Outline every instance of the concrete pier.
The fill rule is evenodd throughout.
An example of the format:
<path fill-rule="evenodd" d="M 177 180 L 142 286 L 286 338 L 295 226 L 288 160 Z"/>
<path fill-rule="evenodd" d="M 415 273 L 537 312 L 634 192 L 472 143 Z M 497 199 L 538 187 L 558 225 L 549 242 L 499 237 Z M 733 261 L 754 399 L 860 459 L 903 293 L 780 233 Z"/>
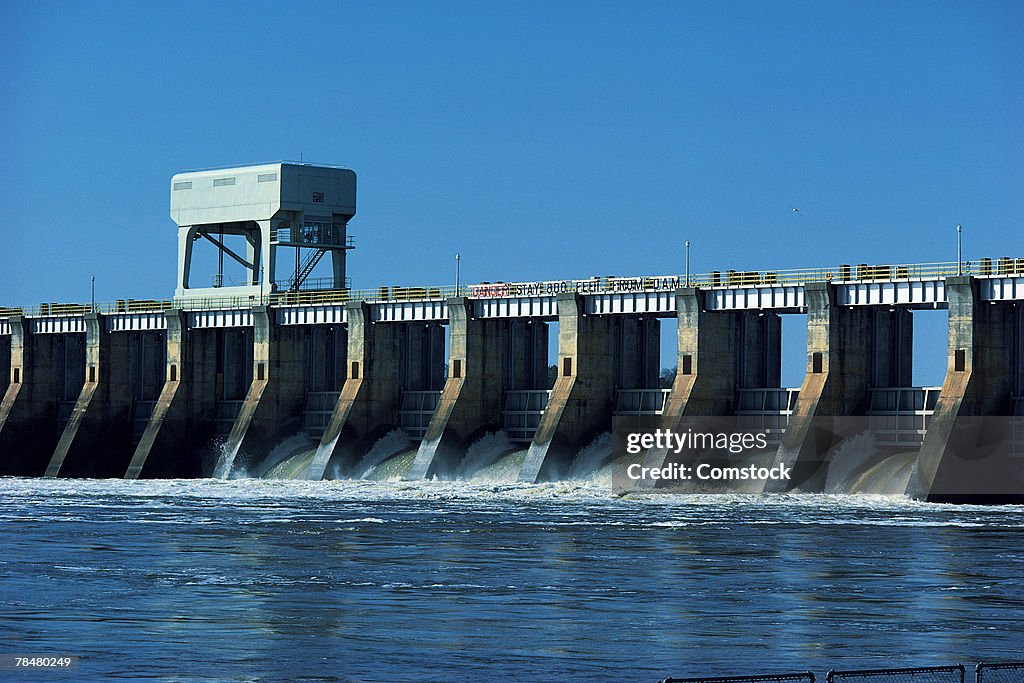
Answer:
<path fill-rule="evenodd" d="M 125 478 L 184 477 L 208 476 L 212 473 L 213 461 L 203 462 L 206 452 L 203 446 L 213 438 L 215 430 L 218 342 L 218 330 L 188 330 L 188 313 L 173 309 L 165 314 L 166 334 L 166 369 L 165 380 L 149 420 L 125 473 Z"/>
<path fill-rule="evenodd" d="M 308 347 L 308 329 L 300 326 L 283 327 L 275 325 L 271 311 L 265 306 L 253 308 L 253 368 L 250 384 L 214 471 L 214 477 L 227 478 L 234 468 L 249 468 L 262 461 L 281 438 L 298 432 L 302 422 L 302 412 L 309 373 L 306 355 Z"/>
<path fill-rule="evenodd" d="M 123 474 L 131 456 L 131 424 L 133 359 L 129 351 L 129 338 L 127 334 L 112 334 L 105 329 L 102 315 L 91 313 L 85 315 L 85 357 L 86 374 L 83 386 L 46 470 L 45 476 L 84 476 L 101 478 L 118 477 Z"/>
<path fill-rule="evenodd" d="M 835 287 L 825 282 L 811 282 L 804 285 L 808 320 L 806 373 L 790 422 L 776 455 L 775 464 L 792 467 L 792 480 L 769 481 L 765 488 L 769 491 L 799 490 L 807 492 L 822 491 L 826 483 L 828 464 L 836 449 L 848 438 L 855 435 L 849 418 L 866 415 L 870 387 L 910 386 L 911 381 L 912 355 L 912 320 L 909 310 L 868 306 L 846 307 L 837 304 Z"/>
<path fill-rule="evenodd" d="M 732 414 L 737 387 L 776 387 L 780 385 L 781 361 L 781 322 L 777 313 L 765 312 L 717 312 L 708 310 L 703 300 L 705 294 L 698 289 L 680 289 L 676 296 L 678 332 L 677 372 L 660 421 L 663 428 L 677 429 L 680 419 L 689 416 L 723 416 Z"/>
<path fill-rule="evenodd" d="M 620 316 L 584 315 L 582 298 L 574 294 L 561 294 L 556 297 L 559 327 L 558 372 L 549 400 L 518 476 L 518 481 L 531 483 L 559 478 L 567 472 L 573 456 L 599 433 L 611 430 L 611 416 L 617 380 L 627 377 L 634 383 L 643 380 L 640 370 L 646 363 L 635 365 L 623 363 L 622 350 L 650 349 L 657 339 L 657 334 L 646 336 L 638 347 L 640 326 L 624 326 Z"/>
<path fill-rule="evenodd" d="M 444 353 L 443 330 L 439 325 L 373 322 L 367 304 L 353 302 L 345 306 L 348 326 L 347 375 L 341 394 L 317 449 L 317 453 L 306 473 L 306 479 L 321 480 L 332 463 L 347 474 L 378 438 L 399 425 L 399 408 L 403 391 L 440 391 Z"/>
<path fill-rule="evenodd" d="M 691 421 L 706 431 L 708 418 L 733 415 L 738 388 L 771 388 L 780 386 L 781 366 L 781 321 L 777 313 L 744 311 L 710 311 L 705 301 L 706 293 L 694 288 L 681 288 L 676 293 L 677 325 L 677 369 L 673 384 L 658 423 L 659 428 L 681 433 L 686 431 Z M 644 467 L 660 467 L 666 464 L 667 452 L 663 450 L 652 450 L 645 454 Z M 688 460 L 695 460 L 701 453 L 692 453 Z"/>
<path fill-rule="evenodd" d="M 80 333 L 35 333 L 31 331 L 32 322 L 23 316 L 9 317 L 11 358 L 10 365 L 10 381 L 0 405 L 0 475 L 39 476 L 44 474 L 61 434 L 66 417 L 60 408 L 78 397 L 84 382 L 85 348 L 84 335 Z"/>
<path fill-rule="evenodd" d="M 416 458 L 406 478 L 413 480 L 454 474 L 461 457 L 474 439 L 488 431 L 495 432 L 502 428 L 502 411 L 505 389 L 535 389 L 546 367 L 546 326 L 541 322 L 526 324 L 509 320 L 472 318 L 472 303 L 462 296 L 447 300 L 450 328 L 448 374 L 440 400 L 417 452 Z"/>
<path fill-rule="evenodd" d="M 993 303 L 980 300 L 978 280 L 968 276 L 947 278 L 946 285 L 949 306 L 948 365 L 945 379 L 907 490 L 910 497 L 933 502 L 979 503 L 1024 502 L 1024 459 L 1011 455 L 1009 448 L 1011 404 L 1012 393 L 1022 387 L 1021 347 L 1022 323 L 1020 303 Z"/>
<path fill-rule="evenodd" d="M 11 370 L 11 335 L 0 336 L 0 396 L 4 395 L 10 383 L 12 373 Z"/>

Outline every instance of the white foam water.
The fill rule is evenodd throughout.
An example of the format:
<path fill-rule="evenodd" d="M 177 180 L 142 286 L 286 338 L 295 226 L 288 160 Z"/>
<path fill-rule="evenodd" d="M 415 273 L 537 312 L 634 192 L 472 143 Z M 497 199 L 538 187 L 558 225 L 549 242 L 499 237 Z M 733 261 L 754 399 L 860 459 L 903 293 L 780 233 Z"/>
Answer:
<path fill-rule="evenodd" d="M 569 479 L 586 479 L 598 472 L 603 465 L 610 460 L 613 450 L 613 440 L 610 432 L 604 432 L 596 437 L 593 441 L 578 452 L 571 465 L 567 477 Z"/>
<path fill-rule="evenodd" d="M 283 439 L 273 447 L 270 453 L 255 471 L 262 478 L 279 478 L 294 479 L 302 476 L 316 454 L 317 443 L 307 433 L 301 432 Z"/>
<path fill-rule="evenodd" d="M 529 449 L 520 449 L 504 455 L 491 464 L 476 471 L 471 478 L 471 482 L 479 484 L 492 484 L 513 483 L 517 481 L 519 473 L 526 458 Z"/>
<path fill-rule="evenodd" d="M 417 454 L 418 449 L 412 448 L 399 453 L 384 460 L 371 468 L 361 477 L 365 480 L 391 482 L 401 481 L 410 470 Z"/>
<path fill-rule="evenodd" d="M 471 480 L 477 472 L 497 461 L 500 457 L 517 449 L 503 430 L 498 432 L 488 433 L 470 445 L 458 469 L 456 479 Z"/>
<path fill-rule="evenodd" d="M 364 479 L 368 473 L 385 460 L 409 448 L 412 442 L 404 430 L 397 428 L 380 437 L 355 467 L 353 479 Z"/>

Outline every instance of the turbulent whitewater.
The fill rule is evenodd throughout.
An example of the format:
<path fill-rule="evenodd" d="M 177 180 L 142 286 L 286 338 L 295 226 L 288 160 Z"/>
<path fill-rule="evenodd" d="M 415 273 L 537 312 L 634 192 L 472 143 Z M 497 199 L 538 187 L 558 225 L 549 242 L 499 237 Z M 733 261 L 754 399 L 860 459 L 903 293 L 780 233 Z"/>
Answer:
<path fill-rule="evenodd" d="M 214 480 L 120 481 L 0 479 L 0 620 L 5 650 L 80 656 L 77 680 L 129 677 L 253 680 L 577 680 L 653 681 L 668 676 L 931 664 L 1005 658 L 1024 644 L 1021 628 L 1024 512 L 1014 507 L 950 507 L 868 496 L 639 495 L 615 498 L 606 485 L 582 481 L 535 485 L 482 483 L 512 471 L 522 451 L 512 451 L 483 467 L 493 473 L 473 482 Z M 410 459 L 408 450 L 378 461 L 375 471 L 388 479 Z"/>

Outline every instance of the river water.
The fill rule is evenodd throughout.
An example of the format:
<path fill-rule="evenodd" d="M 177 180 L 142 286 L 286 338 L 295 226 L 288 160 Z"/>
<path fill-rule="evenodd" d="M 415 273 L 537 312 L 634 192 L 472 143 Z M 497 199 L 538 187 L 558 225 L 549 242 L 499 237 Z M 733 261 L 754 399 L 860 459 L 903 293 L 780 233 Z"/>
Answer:
<path fill-rule="evenodd" d="M 131 482 L 0 478 L 0 653 L 79 656 L 78 670 L 63 675 L 68 681 L 101 679 L 390 681 L 455 680 L 581 680 L 655 681 L 662 677 L 926 665 L 1024 658 L 1024 510 L 1016 507 L 953 507 L 866 496 L 643 495 L 617 499 L 606 485 L 585 482 L 532 485 L 438 482 L 191 480 Z M 0 672 L 27 680 L 60 680 L 60 674 Z"/>

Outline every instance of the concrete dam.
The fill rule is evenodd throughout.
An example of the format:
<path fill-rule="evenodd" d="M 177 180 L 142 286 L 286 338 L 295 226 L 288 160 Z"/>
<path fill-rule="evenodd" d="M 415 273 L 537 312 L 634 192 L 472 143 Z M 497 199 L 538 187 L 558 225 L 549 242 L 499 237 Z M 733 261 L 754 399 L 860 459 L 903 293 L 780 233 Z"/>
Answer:
<path fill-rule="evenodd" d="M 356 174 L 340 167 L 283 163 L 181 173 L 170 180 L 171 214 L 179 230 L 177 282 L 172 299 L 0 307 L 0 475 L 68 477 L 230 477 L 242 472 L 312 479 L 360 476 L 390 461 L 393 475 L 408 479 L 459 477 L 471 463 L 493 469 L 500 458 L 510 481 L 537 482 L 565 478 L 586 454 L 594 468 L 607 464 L 611 448 L 587 451 L 620 420 L 642 419 L 663 429 L 682 430 L 695 420 L 743 418 L 771 437 L 757 461 L 790 467 L 792 480 L 765 482 L 760 491 L 888 493 L 939 502 L 1024 502 L 1024 257 L 1001 257 L 937 264 L 849 264 L 795 271 L 716 271 L 711 273 L 353 290 L 346 275 L 349 221 L 355 216 Z M 947 370 L 941 387 L 912 387 L 913 310 L 948 309 Z M 782 316 L 807 317 L 806 373 L 800 387 L 781 386 Z M 667 387 L 660 376 L 662 325 L 677 327 L 676 373 Z M 648 449 L 640 460 L 654 468 L 667 461 L 666 452 Z M 331 277 L 310 277 L 327 255 Z M 200 281 L 203 264 L 217 264 L 212 279 Z M 557 324 L 557 350 L 548 340 Z"/>

